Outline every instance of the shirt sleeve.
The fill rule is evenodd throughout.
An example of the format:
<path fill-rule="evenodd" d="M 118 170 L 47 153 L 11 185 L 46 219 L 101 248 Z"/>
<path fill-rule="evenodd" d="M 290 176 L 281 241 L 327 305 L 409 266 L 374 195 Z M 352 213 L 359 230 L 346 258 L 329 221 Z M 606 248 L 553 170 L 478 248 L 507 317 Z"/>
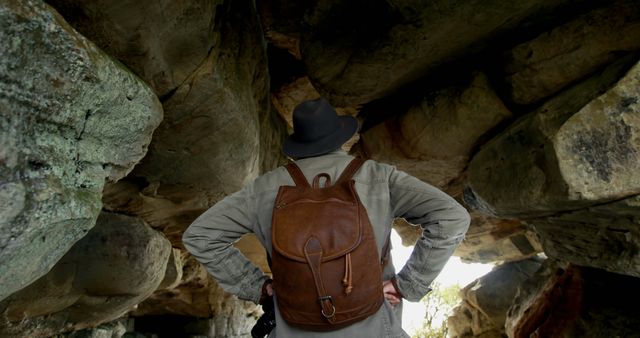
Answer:
<path fill-rule="evenodd" d="M 397 286 L 406 300 L 413 301 L 418 301 L 431 290 L 429 286 L 440 272 L 454 251 L 463 239 L 470 223 L 470 217 L 466 209 L 451 197 L 438 189 L 407 174 L 394 168 L 390 176 L 390 195 L 394 216 L 404 218 L 410 223 L 420 225 L 422 229 L 422 235 L 417 242 L 409 259 L 396 277 Z"/>
<path fill-rule="evenodd" d="M 186 248 L 207 270 L 217 281 L 224 290 L 235 295 L 239 298 L 257 303 L 260 299 L 262 286 L 267 277 L 260 269 L 249 261 L 233 244 L 245 234 L 253 232 L 253 228 L 257 223 L 257 218 L 252 200 L 247 198 L 250 191 L 250 185 L 241 190 L 228 196 L 213 206 L 196 219 L 186 230 L 182 238 Z"/>

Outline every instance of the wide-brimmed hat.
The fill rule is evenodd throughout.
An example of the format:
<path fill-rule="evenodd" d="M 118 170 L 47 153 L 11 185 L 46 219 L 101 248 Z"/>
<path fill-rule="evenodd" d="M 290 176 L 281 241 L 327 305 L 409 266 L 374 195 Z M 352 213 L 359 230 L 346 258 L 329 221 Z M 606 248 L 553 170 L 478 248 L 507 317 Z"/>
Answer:
<path fill-rule="evenodd" d="M 315 156 L 321 155 L 330 152 L 339 148 L 355 134 L 358 128 L 358 122 L 353 116 L 338 116 L 335 110 L 325 98 L 318 98 L 320 99 L 305 101 L 299 104 L 293 111 L 293 133 L 285 139 L 283 146 L 283 151 L 285 155 L 296 158 Z"/>

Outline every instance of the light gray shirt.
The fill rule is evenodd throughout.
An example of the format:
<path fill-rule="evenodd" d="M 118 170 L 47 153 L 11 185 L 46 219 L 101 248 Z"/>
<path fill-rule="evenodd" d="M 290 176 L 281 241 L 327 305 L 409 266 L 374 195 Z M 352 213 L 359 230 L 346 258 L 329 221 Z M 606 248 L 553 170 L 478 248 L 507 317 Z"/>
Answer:
<path fill-rule="evenodd" d="M 418 301 L 430 290 L 429 286 L 439 273 L 455 249 L 463 239 L 470 221 L 468 212 L 451 197 L 436 188 L 386 164 L 368 160 L 354 176 L 359 197 L 367 211 L 375 234 L 379 253 L 390 234 L 393 218 L 404 218 L 409 222 L 423 227 L 423 234 L 416 244 L 410 258 L 397 275 L 392 262 L 385 267 L 383 279 L 388 280 L 395 276 L 400 291 L 406 300 Z M 241 299 L 258 302 L 263 283 L 268 277 L 233 246 L 234 242 L 247 233 L 254 233 L 270 254 L 272 250 L 271 239 L 271 216 L 277 192 L 281 185 L 294 185 L 293 180 L 283 166 L 259 177 L 239 191 L 227 197 L 212 207 L 195 220 L 184 233 L 183 242 L 188 251 L 207 268 L 223 289 Z M 368 337 L 408 337 L 401 327 L 401 306 L 392 307 L 386 301 L 377 313 L 364 320 L 340 330 L 328 332 L 315 332 L 303 331 L 290 326 L 281 318 L 276 305 L 276 328 L 269 337 Z M 334 182 L 353 158 L 342 151 L 338 151 L 325 155 L 296 161 L 310 183 L 318 173 L 328 173 Z"/>

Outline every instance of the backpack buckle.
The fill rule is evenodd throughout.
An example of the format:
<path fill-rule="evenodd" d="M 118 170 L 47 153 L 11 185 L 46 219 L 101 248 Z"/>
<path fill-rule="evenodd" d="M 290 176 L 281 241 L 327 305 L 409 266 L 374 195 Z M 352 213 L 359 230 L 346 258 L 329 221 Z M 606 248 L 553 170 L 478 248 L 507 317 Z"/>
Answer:
<path fill-rule="evenodd" d="M 328 319 L 332 318 L 335 314 L 336 310 L 334 305 L 333 304 L 332 297 L 330 296 L 323 296 L 318 298 L 318 299 L 321 304 L 321 312 L 323 316 L 327 319 Z M 329 301 L 331 308 L 330 314 L 325 313 L 325 305 L 324 301 Z"/>

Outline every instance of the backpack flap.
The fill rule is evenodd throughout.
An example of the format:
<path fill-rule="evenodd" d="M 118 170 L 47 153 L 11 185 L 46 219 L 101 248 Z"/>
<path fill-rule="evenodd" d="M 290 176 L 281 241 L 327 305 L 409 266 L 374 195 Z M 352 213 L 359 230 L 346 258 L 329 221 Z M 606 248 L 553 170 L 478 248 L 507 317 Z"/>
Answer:
<path fill-rule="evenodd" d="M 347 187 L 334 186 L 318 189 L 284 186 L 280 188 L 273 216 L 272 241 L 274 249 L 287 258 L 301 262 L 306 262 L 305 247 L 309 238 L 314 237 L 322 244 L 322 263 L 343 256 L 352 251 L 359 245 L 362 239 L 362 228 L 357 204 L 352 193 L 345 193 L 344 189 L 352 188 L 352 184 L 346 183 Z M 305 195 L 300 199 L 292 195 Z M 344 190 L 337 193 L 329 190 Z M 279 198 L 287 196 L 286 200 Z M 343 198 L 345 195 L 352 198 Z"/>

